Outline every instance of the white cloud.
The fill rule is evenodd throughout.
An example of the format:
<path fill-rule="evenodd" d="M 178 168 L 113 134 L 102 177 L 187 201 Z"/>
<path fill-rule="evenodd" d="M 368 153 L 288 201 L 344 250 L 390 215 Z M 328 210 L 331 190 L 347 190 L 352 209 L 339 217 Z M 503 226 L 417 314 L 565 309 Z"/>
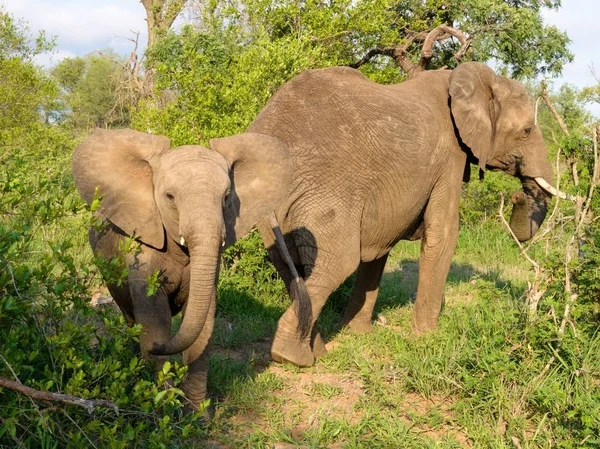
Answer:
<path fill-rule="evenodd" d="M 34 31 L 44 29 L 48 36 L 56 36 L 58 53 L 52 60 L 57 61 L 61 55 L 85 55 L 95 50 L 110 47 L 114 48 L 118 53 L 127 54 L 132 50 L 133 44 L 125 38 L 133 38 L 132 30 L 140 33 L 140 44 L 144 47 L 147 40 L 147 31 L 143 6 L 138 2 L 127 0 L 107 0 L 103 2 L 88 0 L 61 0 L 57 1 L 43 0 L 0 0 L 11 14 L 24 19 Z"/>

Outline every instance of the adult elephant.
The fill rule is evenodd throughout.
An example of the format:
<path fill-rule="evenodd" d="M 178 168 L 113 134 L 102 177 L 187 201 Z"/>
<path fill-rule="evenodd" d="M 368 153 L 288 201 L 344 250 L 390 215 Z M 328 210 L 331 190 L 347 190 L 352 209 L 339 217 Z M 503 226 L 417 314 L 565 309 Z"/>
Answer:
<path fill-rule="evenodd" d="M 420 333 L 437 327 L 444 287 L 458 235 L 461 183 L 469 173 L 469 163 L 478 164 L 481 170 L 501 170 L 520 179 L 524 190 L 513 195 L 512 229 L 521 242 L 531 238 L 544 220 L 548 208 L 553 175 L 540 130 L 535 124 L 533 111 L 526 91 L 522 84 L 495 74 L 491 69 L 479 63 L 466 63 L 453 70 L 423 72 L 412 79 L 396 85 L 381 85 L 368 80 L 357 70 L 342 67 L 306 71 L 281 87 L 247 130 L 276 136 L 289 148 L 293 164 L 293 178 L 289 194 L 276 210 L 293 260 L 304 277 L 312 306 L 308 314 L 298 314 L 290 307 L 279 321 L 271 352 L 275 360 L 308 367 L 326 349 L 314 324 L 329 295 L 358 268 L 356 283 L 343 320 L 354 331 L 372 330 L 371 319 L 380 281 L 388 253 L 400 239 L 422 239 L 417 296 L 413 314 L 413 330 Z M 271 257 L 286 282 L 290 280 L 290 271 L 272 250 Z M 273 243 L 273 233 L 267 224 L 261 224 L 260 229 L 267 247 Z"/>
<path fill-rule="evenodd" d="M 182 387 L 193 410 L 205 400 L 208 359 L 207 345 L 214 325 L 216 286 L 221 250 L 246 234 L 259 218 L 269 213 L 286 195 L 291 175 L 291 162 L 286 147 L 275 137 L 249 133 L 211 140 L 210 149 L 197 146 L 185 146 L 171 150 L 168 138 L 127 129 L 119 130 L 97 130 L 80 145 L 73 154 L 72 165 L 76 188 L 89 205 L 98 194 L 102 199 L 96 213 L 104 222 L 101 227 L 90 227 L 89 238 L 94 253 L 108 259 L 120 256 L 128 270 L 126 281 L 121 284 L 108 280 L 107 287 L 129 323 L 141 323 L 140 344 L 142 357 L 147 358 L 153 353 L 164 355 L 183 352 L 183 361 L 190 366 Z M 184 315 L 180 330 L 171 340 L 171 317 L 183 309 Z M 148 296 L 148 279 L 158 272 L 159 289 Z M 137 249 L 124 254 L 125 240 L 132 236 L 140 243 Z M 157 359 L 158 370 L 166 358 Z"/>

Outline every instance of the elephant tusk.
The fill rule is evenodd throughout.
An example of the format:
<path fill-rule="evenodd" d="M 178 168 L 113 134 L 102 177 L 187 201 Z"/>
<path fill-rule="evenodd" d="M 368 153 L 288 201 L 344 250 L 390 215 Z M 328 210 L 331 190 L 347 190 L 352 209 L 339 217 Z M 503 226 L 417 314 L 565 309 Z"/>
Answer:
<path fill-rule="evenodd" d="M 186 244 L 185 240 L 183 236 L 180 237 L 180 242 L 179 242 L 181 246 L 186 246 Z"/>
<path fill-rule="evenodd" d="M 549 193 L 562 199 L 569 200 L 573 201 L 576 198 L 571 195 L 565 193 L 558 190 L 547 182 L 544 178 L 539 177 L 535 177 L 534 179 L 540 187 Z"/>

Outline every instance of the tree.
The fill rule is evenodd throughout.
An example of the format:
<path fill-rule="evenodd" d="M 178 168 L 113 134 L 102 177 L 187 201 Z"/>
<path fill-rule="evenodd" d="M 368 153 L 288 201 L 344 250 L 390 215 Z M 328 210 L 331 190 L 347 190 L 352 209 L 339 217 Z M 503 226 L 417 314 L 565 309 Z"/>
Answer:
<path fill-rule="evenodd" d="M 140 0 L 146 11 L 148 35 L 148 48 L 152 49 L 157 39 L 165 35 L 181 11 L 187 0 Z"/>
<path fill-rule="evenodd" d="M 7 141 L 12 136 L 18 135 L 21 128 L 40 122 L 43 117 L 47 117 L 48 105 L 52 104 L 58 93 L 55 85 L 33 62 L 34 57 L 52 49 L 54 44 L 50 41 L 46 40 L 44 34 L 40 33 L 35 39 L 29 38 L 27 27 L 0 8 L 0 141 Z"/>
<path fill-rule="evenodd" d="M 125 125 L 128 121 L 128 110 L 117 102 L 117 90 L 121 67 L 119 56 L 109 49 L 101 51 L 102 55 L 90 55 L 83 58 L 79 57 L 65 59 L 52 69 L 52 75 L 62 90 L 62 98 L 64 103 L 65 119 L 69 120 L 76 129 L 89 129 L 95 127 L 104 127 Z"/>
<path fill-rule="evenodd" d="M 168 30 L 148 51 L 148 66 L 153 67 L 156 86 L 160 91 L 170 93 L 163 99 L 164 109 L 146 102 L 133 120 L 139 128 L 168 134 L 178 143 L 205 142 L 212 137 L 243 131 L 278 87 L 302 70 L 337 65 L 354 65 L 374 81 L 385 83 L 400 82 L 414 66 L 431 68 L 452 67 L 460 60 L 492 60 L 515 76 L 560 72 L 563 63 L 571 58 L 566 46 L 569 40 L 564 33 L 544 25 L 540 13 L 542 7 L 559 8 L 557 0 L 487 0 L 483 2 L 476 0 L 342 0 L 327 2 L 320 0 L 245 0 L 204 2 L 199 0 L 190 5 L 191 23 L 177 32 Z M 433 30 L 435 35 L 430 42 L 430 52 L 422 58 L 423 45 Z M 375 49 L 386 49 L 392 52 L 375 52 L 368 58 L 363 58 Z"/>
<path fill-rule="evenodd" d="M 329 2 L 314 0 L 273 2 L 254 0 L 238 0 L 233 8 L 218 2 L 198 2 L 193 5 L 200 28 L 207 31 L 222 27 L 232 32 L 235 28 L 252 37 L 265 31 L 273 41 L 287 35 L 310 38 L 313 46 L 325 47 L 346 65 L 355 64 L 371 51 L 373 56 L 380 54 L 392 56 L 390 49 L 397 49 L 414 63 L 419 59 L 423 43 L 429 33 L 441 25 L 462 31 L 464 41 L 455 33 L 436 43 L 430 64 L 431 69 L 446 66 L 453 67 L 456 63 L 455 54 L 467 41 L 470 48 L 469 59 L 483 62 L 493 59 L 514 77 L 533 76 L 539 73 L 560 73 L 564 63 L 573 59 L 567 48 L 569 40 L 565 33 L 552 26 L 544 25 L 541 15 L 542 8 L 560 8 L 560 0 L 398 0 L 369 0 Z M 379 67 L 387 63 L 377 58 L 373 61 Z M 446 33 L 439 33 L 438 38 Z"/>

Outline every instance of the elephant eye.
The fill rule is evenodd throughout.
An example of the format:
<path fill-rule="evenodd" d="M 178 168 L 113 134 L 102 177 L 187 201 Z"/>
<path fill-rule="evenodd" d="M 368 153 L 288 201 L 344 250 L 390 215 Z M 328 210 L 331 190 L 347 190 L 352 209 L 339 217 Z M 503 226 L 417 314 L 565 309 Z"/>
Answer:
<path fill-rule="evenodd" d="M 169 202 L 173 202 L 175 198 L 174 198 L 173 194 L 172 194 L 169 192 L 168 191 L 165 195 L 167 199 Z"/>
<path fill-rule="evenodd" d="M 532 128 L 530 127 L 528 127 L 523 130 L 523 138 L 528 138 L 532 130 Z"/>

